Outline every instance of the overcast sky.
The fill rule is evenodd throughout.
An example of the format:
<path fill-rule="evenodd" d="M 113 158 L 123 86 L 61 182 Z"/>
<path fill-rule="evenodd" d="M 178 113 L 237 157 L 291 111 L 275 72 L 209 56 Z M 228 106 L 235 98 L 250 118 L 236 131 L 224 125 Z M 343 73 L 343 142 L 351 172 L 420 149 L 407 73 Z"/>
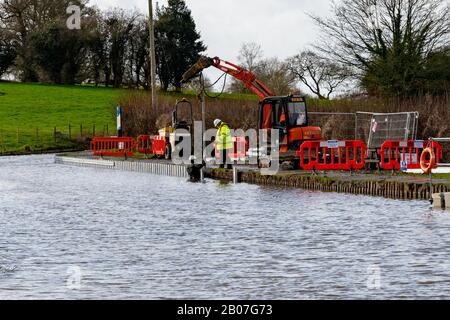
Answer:
<path fill-rule="evenodd" d="M 235 61 L 242 43 L 247 42 L 255 42 L 261 45 L 265 56 L 269 57 L 274 56 L 285 58 L 296 53 L 315 40 L 317 33 L 317 29 L 307 13 L 325 15 L 329 13 L 331 0 L 185 0 L 192 13 L 203 40 L 208 47 L 207 53 L 211 56 L 218 56 L 226 60 Z M 95 4 L 102 8 L 118 7 L 130 9 L 136 8 L 144 13 L 148 13 L 148 0 L 90 0 L 90 4 Z M 161 0 L 157 2 L 161 5 L 166 4 L 166 0 Z"/>
<path fill-rule="evenodd" d="M 278 57 L 282 59 L 289 57 L 304 49 L 317 39 L 318 30 L 308 14 L 314 14 L 325 16 L 330 13 L 331 0 L 185 0 L 191 11 L 197 26 L 197 30 L 201 33 L 202 39 L 208 48 L 207 55 L 212 56 L 218 56 L 223 59 L 232 62 L 236 62 L 242 44 L 246 42 L 254 42 L 260 45 L 265 57 Z M 103 9 L 118 7 L 128 9 L 136 9 L 148 15 L 148 0 L 90 0 L 90 5 L 96 5 Z M 206 76 L 213 81 L 221 75 L 220 71 L 212 68 L 206 71 Z M 167 4 L 167 0 L 153 0 L 154 6 Z M 218 83 L 215 88 L 220 90 L 222 83 Z"/>

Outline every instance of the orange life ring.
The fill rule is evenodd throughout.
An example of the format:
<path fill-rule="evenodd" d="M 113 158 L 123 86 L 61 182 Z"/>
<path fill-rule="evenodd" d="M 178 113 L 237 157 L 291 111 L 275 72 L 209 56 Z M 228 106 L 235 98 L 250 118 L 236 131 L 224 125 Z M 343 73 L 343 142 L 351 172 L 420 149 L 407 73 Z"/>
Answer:
<path fill-rule="evenodd" d="M 431 172 L 434 167 L 436 163 L 436 159 L 434 151 L 432 148 L 428 147 L 429 148 L 424 149 L 421 155 L 420 160 L 420 166 L 424 173 L 427 174 L 431 173 Z M 429 155 L 429 161 L 427 158 Z"/>

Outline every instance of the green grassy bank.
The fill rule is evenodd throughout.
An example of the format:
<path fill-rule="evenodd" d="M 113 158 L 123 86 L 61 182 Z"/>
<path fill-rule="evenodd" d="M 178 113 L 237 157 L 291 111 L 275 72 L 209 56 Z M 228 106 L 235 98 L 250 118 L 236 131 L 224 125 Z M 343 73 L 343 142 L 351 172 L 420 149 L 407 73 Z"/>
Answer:
<path fill-rule="evenodd" d="M 128 91 L 124 89 L 117 89 L 87 86 L 71 86 L 0 82 L 0 154 L 39 152 L 51 150 L 64 150 L 81 147 L 88 137 L 95 135 L 110 135 L 115 133 L 114 107 Z M 250 94 L 226 94 L 221 95 L 221 100 L 253 100 L 257 103 L 257 97 Z M 195 100 L 198 95 L 194 92 L 183 92 L 182 94 L 168 93 L 161 94 L 161 98 L 179 98 L 184 97 Z"/>
<path fill-rule="evenodd" d="M 75 147 L 95 130 L 97 134 L 101 134 L 107 129 L 111 132 L 115 127 L 113 112 L 114 106 L 117 102 L 122 91 L 108 88 L 99 88 L 80 86 L 65 86 L 0 82 L 0 153 L 31 151 L 36 152 L 52 149 L 66 149 Z"/>

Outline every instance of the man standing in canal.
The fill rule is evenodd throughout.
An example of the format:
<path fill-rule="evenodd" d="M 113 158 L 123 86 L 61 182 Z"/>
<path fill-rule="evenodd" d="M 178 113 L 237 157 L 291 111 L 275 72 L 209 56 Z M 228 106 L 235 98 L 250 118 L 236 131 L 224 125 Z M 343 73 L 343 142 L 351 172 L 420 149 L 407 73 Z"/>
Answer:
<path fill-rule="evenodd" d="M 220 168 L 225 168 L 225 165 L 227 165 L 227 169 L 232 169 L 231 160 L 229 156 L 233 148 L 233 144 L 232 140 L 231 131 L 228 124 L 217 118 L 214 122 L 214 126 L 218 129 L 216 137 L 216 148 L 220 155 Z"/>

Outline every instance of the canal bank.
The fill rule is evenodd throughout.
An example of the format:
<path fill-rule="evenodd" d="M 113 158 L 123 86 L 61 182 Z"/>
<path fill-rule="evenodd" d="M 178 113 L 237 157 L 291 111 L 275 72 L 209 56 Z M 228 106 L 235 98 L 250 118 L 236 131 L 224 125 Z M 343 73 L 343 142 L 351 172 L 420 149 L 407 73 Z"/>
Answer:
<path fill-rule="evenodd" d="M 327 172 L 317 173 L 301 171 L 283 171 L 276 175 L 269 176 L 261 175 L 258 170 L 246 169 L 238 173 L 239 182 L 258 185 L 297 188 L 316 191 L 344 193 L 382 197 L 391 199 L 412 200 L 431 200 L 430 187 L 430 181 L 427 176 L 413 175 L 409 176 L 403 175 L 393 175 L 387 172 L 375 174 L 340 172 Z M 101 159 L 92 157 L 85 153 L 57 154 L 54 161 L 60 164 L 105 168 L 119 170 L 141 172 L 174 177 L 188 178 L 186 166 L 173 164 L 168 162 L 159 160 L 139 159 L 120 160 L 116 159 Z M 206 177 L 216 180 L 233 181 L 233 174 L 232 170 L 214 169 L 207 169 Z M 444 179 L 433 179 L 432 184 L 433 188 L 432 193 L 450 192 L 450 180 Z"/>
<path fill-rule="evenodd" d="M 239 174 L 240 181 L 244 183 L 272 186 L 299 188 L 313 191 L 334 192 L 383 197 L 391 199 L 410 200 L 428 200 L 431 198 L 430 191 L 430 181 L 428 177 L 422 177 L 396 176 L 385 174 L 372 174 L 331 172 L 323 173 L 317 173 L 297 171 L 283 172 L 276 175 L 270 176 L 266 176 L 262 175 L 258 172 L 243 172 Z M 433 193 L 449 192 L 450 188 L 450 180 L 440 179 L 435 179 L 433 182 Z M 208 176 L 213 179 L 227 180 L 232 181 L 232 172 L 218 169 L 214 169 L 209 172 Z"/>

